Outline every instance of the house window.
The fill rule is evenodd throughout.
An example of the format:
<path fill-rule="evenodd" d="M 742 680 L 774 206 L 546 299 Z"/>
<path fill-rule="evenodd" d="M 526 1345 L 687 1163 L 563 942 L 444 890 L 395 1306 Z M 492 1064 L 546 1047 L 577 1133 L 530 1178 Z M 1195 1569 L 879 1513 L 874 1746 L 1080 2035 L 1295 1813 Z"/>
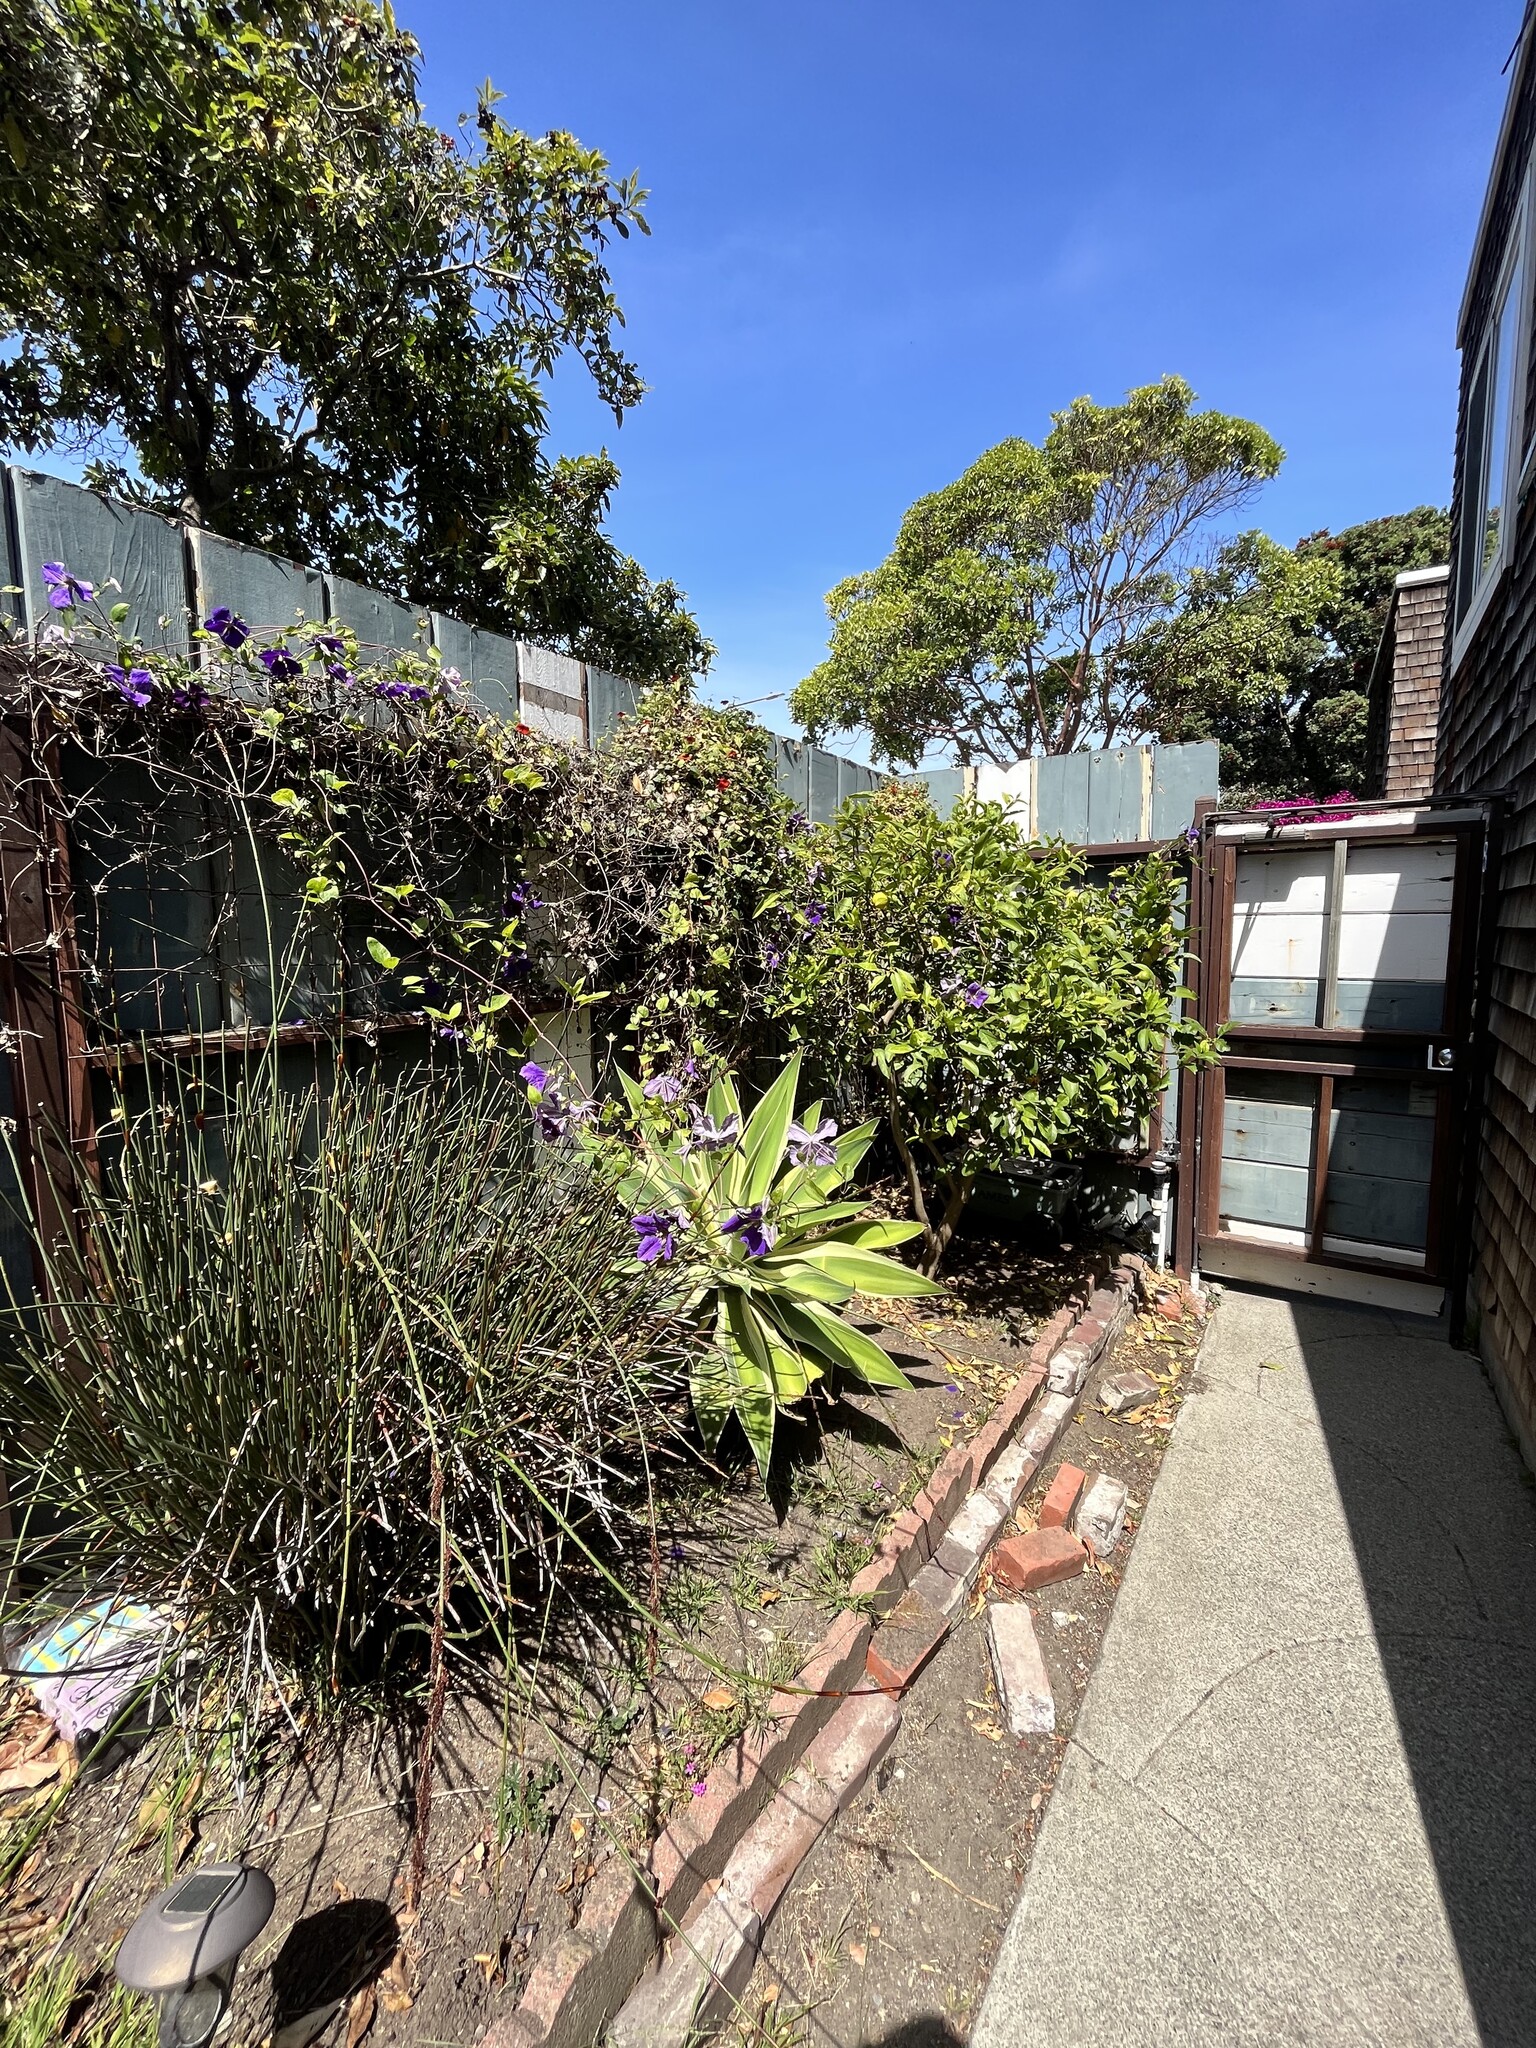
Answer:
<path fill-rule="evenodd" d="M 1462 455 L 1463 465 L 1456 581 L 1456 626 L 1467 624 L 1499 566 L 1512 519 L 1513 451 L 1513 401 L 1521 351 L 1521 316 L 1524 292 L 1524 221 L 1516 223 L 1489 326 L 1482 343 L 1469 389 Z"/>

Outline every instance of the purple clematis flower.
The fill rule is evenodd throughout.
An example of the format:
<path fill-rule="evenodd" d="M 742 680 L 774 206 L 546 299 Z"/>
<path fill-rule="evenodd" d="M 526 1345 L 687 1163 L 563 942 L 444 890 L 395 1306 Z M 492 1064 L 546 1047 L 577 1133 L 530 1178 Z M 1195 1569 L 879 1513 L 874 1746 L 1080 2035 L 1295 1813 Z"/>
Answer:
<path fill-rule="evenodd" d="M 642 1093 L 647 1098 L 669 1104 L 676 1102 L 685 1091 L 683 1082 L 674 1075 L 662 1074 L 653 1077 L 644 1083 Z"/>
<path fill-rule="evenodd" d="M 150 702 L 153 690 L 153 675 L 146 668 L 134 667 L 126 670 L 119 664 L 103 664 L 103 672 L 126 702 L 141 709 Z"/>
<path fill-rule="evenodd" d="M 173 689 L 171 695 L 173 706 L 180 711 L 198 711 L 204 709 L 210 701 L 207 692 L 197 682 L 189 682 Z"/>
<path fill-rule="evenodd" d="M 766 949 L 764 957 L 765 967 L 768 972 L 775 972 L 783 963 L 783 953 L 775 948 L 770 947 Z"/>
<path fill-rule="evenodd" d="M 991 999 L 991 990 L 978 982 L 972 981 L 964 990 L 965 1000 L 969 1006 L 978 1009 L 985 1006 Z"/>
<path fill-rule="evenodd" d="M 636 1258 L 642 1263 L 670 1262 L 677 1253 L 677 1241 L 687 1228 L 687 1216 L 680 1210 L 658 1210 L 637 1215 L 631 1218 L 631 1226 L 637 1234 Z"/>
<path fill-rule="evenodd" d="M 804 916 L 806 924 L 813 928 L 818 928 L 825 922 L 826 910 L 824 905 L 813 902 L 807 906 Z"/>
<path fill-rule="evenodd" d="M 519 1070 L 520 1076 L 531 1088 L 541 1093 L 549 1087 L 549 1077 L 547 1071 L 535 1061 L 529 1060 Z"/>
<path fill-rule="evenodd" d="M 426 686 L 401 680 L 392 680 L 375 685 L 375 694 L 381 697 L 415 703 L 425 701 L 430 695 L 430 691 Z"/>
<path fill-rule="evenodd" d="M 262 650 L 259 656 L 260 662 L 274 681 L 285 681 L 294 679 L 302 674 L 302 663 L 286 647 L 272 647 Z"/>
<path fill-rule="evenodd" d="M 794 836 L 806 831 L 808 822 L 806 815 L 802 810 L 795 808 L 790 813 L 786 823 L 786 831 L 788 835 Z"/>
<path fill-rule="evenodd" d="M 766 1203 L 758 1202 L 743 1210 L 732 1212 L 720 1226 L 725 1233 L 737 1235 L 743 1250 L 749 1257 L 763 1257 L 771 1250 L 776 1238 L 776 1231 L 765 1219 Z"/>
<path fill-rule="evenodd" d="M 230 651 L 236 651 L 250 638 L 250 628 L 229 606 L 219 606 L 213 610 L 203 622 L 203 630 L 215 637 Z"/>
<path fill-rule="evenodd" d="M 526 884 L 520 882 L 511 888 L 507 898 L 509 910 L 530 911 L 544 907 L 544 900 L 535 896 Z"/>
<path fill-rule="evenodd" d="M 341 660 L 326 663 L 325 673 L 332 682 L 341 687 L 351 686 L 355 680 L 351 672 Z"/>
<path fill-rule="evenodd" d="M 56 610 L 72 609 L 75 604 L 92 601 L 94 594 L 94 585 L 73 577 L 61 563 L 44 563 L 42 567 L 42 575 L 50 607 Z"/>
<path fill-rule="evenodd" d="M 834 1142 L 838 1133 L 838 1124 L 833 1118 L 824 1118 L 812 1132 L 797 1122 L 791 1122 L 787 1135 L 790 1155 L 798 1165 L 821 1167 L 835 1164 L 836 1156 Z"/>
<path fill-rule="evenodd" d="M 345 643 L 337 636 L 329 634 L 316 634 L 314 638 L 313 645 L 335 659 L 341 659 L 345 653 Z"/>
<path fill-rule="evenodd" d="M 741 1119 L 739 1113 L 732 1113 L 723 1124 L 717 1125 L 713 1117 L 705 1112 L 695 1109 L 691 1113 L 690 1132 L 681 1149 L 681 1156 L 685 1158 L 695 1151 L 707 1154 L 730 1149 L 738 1143 L 741 1135 Z"/>

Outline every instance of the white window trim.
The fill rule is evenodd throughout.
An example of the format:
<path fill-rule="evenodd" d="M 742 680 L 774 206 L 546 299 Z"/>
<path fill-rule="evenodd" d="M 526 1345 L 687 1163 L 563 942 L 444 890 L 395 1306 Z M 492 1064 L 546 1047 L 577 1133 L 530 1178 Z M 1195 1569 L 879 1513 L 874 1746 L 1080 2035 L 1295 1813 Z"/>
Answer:
<path fill-rule="evenodd" d="M 1515 358 L 1506 431 L 1504 505 L 1501 514 L 1498 549 L 1464 618 L 1454 627 L 1450 666 L 1453 675 L 1466 655 L 1509 562 L 1521 503 L 1536 472 L 1536 435 L 1529 448 L 1523 446 L 1526 389 L 1530 355 L 1532 294 L 1536 287 L 1533 190 L 1536 165 L 1528 166 L 1490 303 L 1489 317 L 1479 338 L 1472 376 L 1464 384 L 1468 394 L 1475 388 L 1485 354 L 1496 336 L 1496 314 L 1514 269 L 1521 267 L 1521 289 L 1517 314 Z M 1453 553 L 1451 599 L 1453 607 L 1458 600 L 1459 563 Z M 1462 478 L 1461 515 L 1466 517 L 1467 491 Z"/>

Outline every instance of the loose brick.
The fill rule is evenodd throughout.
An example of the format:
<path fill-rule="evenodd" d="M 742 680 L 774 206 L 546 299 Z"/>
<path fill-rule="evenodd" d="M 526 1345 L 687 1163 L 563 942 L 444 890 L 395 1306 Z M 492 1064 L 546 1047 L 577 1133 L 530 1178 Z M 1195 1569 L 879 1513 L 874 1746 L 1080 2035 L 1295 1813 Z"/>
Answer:
<path fill-rule="evenodd" d="M 1052 1394 L 1075 1394 L 1081 1386 L 1093 1356 L 1088 1347 L 1075 1341 L 1068 1341 L 1055 1352 L 1049 1363 L 1048 1384 Z"/>
<path fill-rule="evenodd" d="M 1004 1518 L 1013 1511 L 1031 1482 L 1038 1468 L 1037 1462 L 1023 1446 L 1015 1444 L 1010 1446 L 997 1460 L 983 1490 L 1002 1510 Z"/>
<path fill-rule="evenodd" d="M 1063 1461 L 1054 1477 L 1042 1503 L 1038 1518 L 1040 1528 L 1067 1526 L 1086 1481 L 1086 1471 Z"/>
<path fill-rule="evenodd" d="M 1057 1441 L 1076 1409 L 1076 1395 L 1052 1391 L 1041 1403 L 1029 1426 L 1020 1439 L 1020 1447 L 1035 1460 L 1037 1469 L 1047 1461 L 1054 1450 Z"/>
<path fill-rule="evenodd" d="M 936 1549 L 932 1563 L 970 1590 L 979 1574 L 985 1555 L 999 1534 L 1008 1511 L 986 1488 L 969 1496 Z"/>
<path fill-rule="evenodd" d="M 1156 1398 L 1159 1390 L 1155 1381 L 1145 1372 L 1132 1370 L 1106 1379 L 1100 1384 L 1097 1395 L 1098 1403 L 1105 1413 L 1112 1415 L 1124 1413 L 1139 1407 Z"/>
<path fill-rule="evenodd" d="M 1124 1483 L 1107 1475 L 1099 1475 L 1088 1489 L 1078 1510 L 1075 1523 L 1077 1535 L 1097 1556 L 1106 1557 L 1113 1551 L 1122 1534 L 1128 1501 L 1128 1489 Z"/>
<path fill-rule="evenodd" d="M 897 1698 L 948 1633 L 949 1617 L 929 1607 L 910 1589 L 873 1634 L 867 1654 L 866 1667 L 869 1678 L 891 1696 Z"/>
<path fill-rule="evenodd" d="M 995 1583 L 1008 1590 L 1027 1591 L 1077 1575 L 1085 1568 L 1087 1554 L 1081 1542 L 1068 1530 L 1059 1527 L 1034 1529 L 1023 1535 L 1007 1539 L 998 1545 L 993 1555 L 993 1575 Z"/>
<path fill-rule="evenodd" d="M 1056 1718 L 1052 1691 L 1028 1607 L 1021 1602 L 994 1602 L 987 1607 L 988 1646 L 994 1678 L 1008 1728 L 1017 1739 L 1054 1731 Z"/>

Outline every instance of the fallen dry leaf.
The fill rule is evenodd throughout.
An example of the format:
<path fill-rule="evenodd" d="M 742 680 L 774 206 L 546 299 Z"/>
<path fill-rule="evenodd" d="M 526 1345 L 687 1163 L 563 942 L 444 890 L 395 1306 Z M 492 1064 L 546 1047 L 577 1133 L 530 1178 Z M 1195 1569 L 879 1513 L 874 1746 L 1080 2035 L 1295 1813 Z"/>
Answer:
<path fill-rule="evenodd" d="M 353 1997 L 349 2010 L 345 2041 L 345 2048 L 357 2048 L 372 2028 L 376 2014 L 376 1997 L 372 1985 L 364 1985 Z"/>
<path fill-rule="evenodd" d="M 731 1708 L 737 1703 L 735 1694 L 728 1687 L 716 1686 L 702 1695 L 701 1704 L 705 1709 L 712 1711 L 721 1711 Z"/>
<path fill-rule="evenodd" d="M 0 1773 L 4 1773 L 41 1755 L 53 1741 L 56 1732 L 53 1722 L 42 1713 L 31 1713 L 23 1716 L 12 1733 L 0 1746 Z"/>
<path fill-rule="evenodd" d="M 64 1745 L 58 1745 L 46 1755 L 16 1764 L 0 1773 L 0 1795 L 12 1792 L 32 1790 L 59 1775 L 64 1759 Z"/>
<path fill-rule="evenodd" d="M 846 1951 L 850 1960 L 857 1966 L 864 1967 L 867 1960 L 867 1949 L 865 1944 L 861 1942 L 848 1943 Z"/>
<path fill-rule="evenodd" d="M 414 2003 L 414 1998 L 409 1988 L 404 1951 L 399 1949 L 378 1980 L 378 1996 L 387 2011 L 395 2015 L 410 2010 Z"/>
<path fill-rule="evenodd" d="M 587 1826 L 585 1820 L 578 1815 L 570 1820 L 570 1831 L 574 1839 L 579 1842 L 584 1839 L 587 1832 Z"/>
<path fill-rule="evenodd" d="M 764 1588 L 759 1595 L 759 1606 L 765 1608 L 782 1599 L 782 1588 Z"/>

